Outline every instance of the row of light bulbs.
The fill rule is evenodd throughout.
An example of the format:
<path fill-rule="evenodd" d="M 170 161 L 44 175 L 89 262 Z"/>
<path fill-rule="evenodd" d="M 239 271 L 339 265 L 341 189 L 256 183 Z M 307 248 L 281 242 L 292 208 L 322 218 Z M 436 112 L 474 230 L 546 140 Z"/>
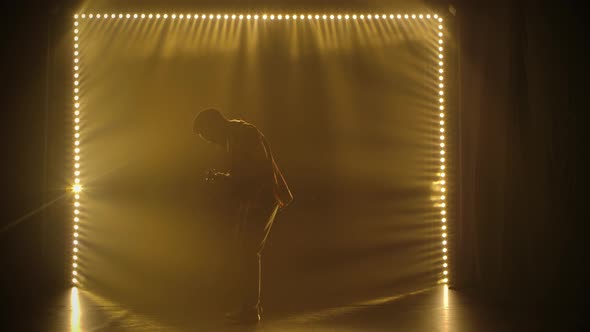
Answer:
<path fill-rule="evenodd" d="M 74 83 L 74 153 L 74 184 L 71 190 L 75 193 L 74 208 L 74 215 L 73 236 L 74 236 L 72 252 L 72 283 L 75 285 L 79 283 L 78 278 L 79 274 L 78 272 L 79 238 L 80 208 L 81 210 L 80 195 L 82 191 L 82 186 L 80 178 L 81 159 L 80 152 L 80 123 L 81 119 L 80 115 L 80 98 L 79 94 L 80 90 L 79 84 L 80 85 L 79 42 L 79 33 L 77 22 L 75 22 L 74 37 L 74 65 L 73 69 Z"/>
<path fill-rule="evenodd" d="M 448 250 L 447 246 L 448 242 L 447 235 L 446 187 L 445 144 L 445 117 L 444 82 L 443 41 L 442 25 L 438 25 L 439 30 L 437 34 L 438 38 L 438 49 L 439 67 L 438 71 L 439 75 L 438 93 L 439 97 L 439 108 L 440 153 L 440 177 L 439 181 L 440 187 L 440 208 L 442 227 L 441 225 L 442 248 L 443 256 L 442 271 L 443 275 L 442 282 L 447 285 L 449 279 L 448 264 Z"/>
<path fill-rule="evenodd" d="M 281 20 L 302 20 L 306 19 L 310 20 L 315 19 L 345 20 L 354 19 L 396 19 L 435 19 L 442 23 L 443 19 L 436 14 L 432 15 L 428 14 L 411 14 L 397 15 L 391 14 L 387 15 L 383 14 L 359 14 L 361 15 L 353 14 L 339 14 L 307 15 L 299 14 L 301 15 L 264 14 L 260 15 L 256 14 L 231 14 L 233 15 L 225 14 L 193 14 L 169 14 L 136 14 L 138 13 L 130 14 L 101 14 L 77 14 L 73 17 L 76 19 L 97 18 L 95 19 L 105 18 L 120 19 L 125 18 L 158 19 L 162 18 L 166 19 L 169 17 L 173 19 L 200 19 L 239 19 L 256 20 L 260 19 Z"/>

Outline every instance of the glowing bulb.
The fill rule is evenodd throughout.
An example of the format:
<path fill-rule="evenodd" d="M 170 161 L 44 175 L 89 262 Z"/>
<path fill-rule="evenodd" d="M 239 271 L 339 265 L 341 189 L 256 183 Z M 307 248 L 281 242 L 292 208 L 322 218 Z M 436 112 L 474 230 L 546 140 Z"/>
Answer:
<path fill-rule="evenodd" d="M 78 39 L 78 36 L 75 36 L 74 39 L 74 41 L 78 41 L 79 37 Z"/>
<path fill-rule="evenodd" d="M 336 17 L 334 15 L 330 15 L 330 19 L 332 20 Z"/>
<path fill-rule="evenodd" d="M 159 13 L 157 13 L 156 16 L 157 20 L 158 19 L 161 17 Z"/>
<path fill-rule="evenodd" d="M 441 158 L 440 160 L 442 164 L 443 163 L 445 162 L 445 158 Z"/>
<path fill-rule="evenodd" d="M 442 243 L 443 245 L 447 245 L 447 241 L 445 240 L 443 240 Z"/>
<path fill-rule="evenodd" d="M 401 19 L 402 17 L 399 13 L 397 16 L 398 19 Z"/>
<path fill-rule="evenodd" d="M 443 208 L 446 207 L 446 203 L 442 203 L 442 206 Z"/>
<path fill-rule="evenodd" d="M 267 19 L 267 15 L 265 13 L 263 16 L 263 20 L 266 20 Z"/>
<path fill-rule="evenodd" d="M 76 50 L 74 53 L 74 57 L 75 55 L 76 57 L 79 55 L 79 51 Z"/>
<path fill-rule="evenodd" d="M 444 125 L 444 121 L 440 121 L 440 124 L 441 126 Z"/>
<path fill-rule="evenodd" d="M 76 184 L 79 184 L 80 183 L 80 179 L 78 178 L 76 178 L 75 181 Z"/>
<path fill-rule="evenodd" d="M 247 19 L 250 20 L 251 19 L 251 15 L 247 15 Z"/>
<path fill-rule="evenodd" d="M 75 171 L 74 175 L 75 173 L 75 176 L 79 176 L 80 175 L 80 171 Z"/>
<path fill-rule="evenodd" d="M 442 135 L 440 136 L 440 140 L 444 140 L 445 137 Z"/>
<path fill-rule="evenodd" d="M 423 19 L 423 15 L 421 13 L 419 16 L 420 19 Z"/>
<path fill-rule="evenodd" d="M 355 14 L 353 14 L 352 18 L 356 20 L 357 19 L 357 15 Z"/>
<path fill-rule="evenodd" d="M 76 255 L 74 255 L 73 258 L 74 260 L 78 260 L 78 256 Z M 77 226 L 77 225 L 76 224 L 76 226 Z"/>
<path fill-rule="evenodd" d="M 324 20 L 327 19 L 327 15 L 324 14 L 322 17 Z"/>
<path fill-rule="evenodd" d="M 395 16 L 392 14 L 390 15 L 390 19 L 394 19 Z"/>
<path fill-rule="evenodd" d="M 76 200 L 80 199 L 80 195 L 78 194 L 76 194 L 75 197 Z"/>
<path fill-rule="evenodd" d="M 74 159 L 77 161 L 81 160 L 80 159 L 80 156 L 78 155 L 76 155 Z"/>
<path fill-rule="evenodd" d="M 443 281 L 444 283 L 448 283 L 448 278 L 444 278 Z"/>
<path fill-rule="evenodd" d="M 442 230 L 446 230 L 447 227 L 446 226 L 442 226 Z"/>
<path fill-rule="evenodd" d="M 80 211 L 76 209 L 75 211 L 74 209 L 74 212 L 77 216 L 80 212 Z"/>
<path fill-rule="evenodd" d="M 446 253 L 447 252 L 447 248 L 443 248 L 443 252 Z"/>
<path fill-rule="evenodd" d="M 440 153 L 442 155 L 446 154 L 445 153 L 444 150 L 441 150 Z"/>
<path fill-rule="evenodd" d="M 412 19 L 415 19 L 416 17 L 416 15 L 414 14 L 412 14 Z"/>
<path fill-rule="evenodd" d="M 448 258 L 445 254 L 443 257 L 443 260 L 447 260 Z"/>
<path fill-rule="evenodd" d="M 441 192 L 445 192 L 447 190 L 444 188 L 445 187 L 441 188 Z"/>
<path fill-rule="evenodd" d="M 342 19 L 342 15 L 338 15 L 337 17 L 339 21 L 340 20 Z"/>
<path fill-rule="evenodd" d="M 364 19 L 364 15 L 360 15 L 360 19 Z"/>
<path fill-rule="evenodd" d="M 74 245 L 78 245 L 78 240 L 74 240 L 73 243 Z"/>
<path fill-rule="evenodd" d="M 448 273 L 449 272 L 445 270 L 443 273 L 445 274 L 443 275 L 447 275 Z"/>
<path fill-rule="evenodd" d="M 438 42 L 439 44 L 443 44 L 443 40 L 441 38 Z"/>
<path fill-rule="evenodd" d="M 437 19 L 438 17 L 437 13 L 436 15 L 435 13 L 434 18 Z"/>
<path fill-rule="evenodd" d="M 441 128 L 440 131 L 442 134 L 444 132 L 444 128 Z"/>
<path fill-rule="evenodd" d="M 236 19 L 236 15 L 234 14 L 233 13 L 231 18 L 233 19 Z M 190 14 L 189 17 L 187 18 L 190 18 Z"/>
<path fill-rule="evenodd" d="M 77 26 L 80 24 L 76 21 L 75 23 L 74 21 L 74 25 Z"/>
<path fill-rule="evenodd" d="M 384 13 L 382 16 L 383 19 L 386 19 L 387 17 Z"/>
<path fill-rule="evenodd" d="M 89 14 L 89 18 L 93 18 L 93 14 Z"/>
<path fill-rule="evenodd" d="M 258 15 L 254 15 L 254 19 L 257 20 L 258 20 L 259 16 Z"/>
<path fill-rule="evenodd" d="M 178 19 L 183 19 L 184 17 L 183 13 L 182 15 L 181 13 L 178 17 L 180 18 Z"/>
<path fill-rule="evenodd" d="M 439 29 L 443 29 L 443 26 L 441 25 L 438 26 Z"/>
<path fill-rule="evenodd" d="M 77 275 L 77 271 L 74 270 L 72 273 L 73 275 Z"/>
<path fill-rule="evenodd" d="M 73 263 L 72 265 L 75 269 L 76 267 L 77 269 L 78 265 L 77 263 Z"/>
<path fill-rule="evenodd" d="M 408 14 L 405 14 L 404 17 L 406 19 L 410 18 L 409 17 Z"/>
<path fill-rule="evenodd" d="M 228 13 L 227 15 L 226 13 L 224 16 L 224 19 L 228 19 L 229 17 Z"/>
<path fill-rule="evenodd" d="M 72 189 L 74 193 L 80 193 L 82 189 L 81 185 L 79 184 L 77 184 L 73 186 Z"/>
<path fill-rule="evenodd" d="M 444 211 L 441 211 L 442 216 L 443 215 L 446 215 L 446 211 L 442 210 Z"/>
<path fill-rule="evenodd" d="M 75 133 L 74 137 L 77 138 L 81 137 L 80 136 L 80 134 L 79 133 Z"/>
<path fill-rule="evenodd" d="M 368 14 L 367 17 L 368 19 L 372 19 L 372 15 L 370 14 Z"/>
<path fill-rule="evenodd" d="M 78 232 L 74 233 L 74 237 L 78 237 L 80 235 L 77 233 Z"/>
<path fill-rule="evenodd" d="M 442 31 L 441 33 L 440 31 L 438 34 L 439 37 L 442 37 L 443 35 Z"/>
<path fill-rule="evenodd" d="M 74 204 L 77 208 L 78 206 L 79 208 L 80 204 L 79 202 L 75 202 Z"/>
<path fill-rule="evenodd" d="M 347 14 L 345 16 L 346 21 L 347 20 L 351 17 Z"/>
<path fill-rule="evenodd" d="M 300 19 L 304 19 L 305 18 L 304 15 L 300 15 Z M 311 15 L 309 15 L 310 20 L 311 19 Z"/>
<path fill-rule="evenodd" d="M 441 165 L 441 170 L 444 170 L 445 168 L 445 166 L 443 165 Z"/>
<path fill-rule="evenodd" d="M 77 230 L 79 229 L 79 226 L 78 225 L 74 225 L 74 229 Z"/>
<path fill-rule="evenodd" d="M 439 22 L 443 22 L 443 19 L 441 18 L 439 18 Z"/>
<path fill-rule="evenodd" d="M 274 20 L 275 16 L 271 14 L 270 17 L 271 20 Z"/>
<path fill-rule="evenodd" d="M 148 18 L 149 16 L 149 19 L 151 19 L 153 18 L 153 14 L 149 14 Z"/>
<path fill-rule="evenodd" d="M 78 248 L 74 248 L 73 251 L 77 253 L 79 251 Z"/>
<path fill-rule="evenodd" d="M 315 15 L 315 18 L 316 20 L 319 19 L 320 16 L 319 15 Z"/>
<path fill-rule="evenodd" d="M 131 17 L 130 14 L 126 14 L 126 18 L 130 18 Z"/>
<path fill-rule="evenodd" d="M 138 14 L 134 14 L 133 17 L 134 19 L 138 18 Z"/>
<path fill-rule="evenodd" d="M 428 13 L 426 17 L 428 18 L 426 19 L 428 19 L 432 18 L 431 17 L 430 13 L 429 15 Z"/>
<path fill-rule="evenodd" d="M 242 20 L 244 16 L 241 14 L 240 16 L 239 14 L 239 19 Z"/>
<path fill-rule="evenodd" d="M 75 217 L 74 220 L 75 223 L 78 223 L 79 222 L 79 218 L 77 217 Z"/>
<path fill-rule="evenodd" d="M 442 218 L 442 222 L 445 223 L 446 223 L 447 219 L 446 218 Z"/>
<path fill-rule="evenodd" d="M 77 30 L 76 28 L 74 31 L 75 34 L 78 34 L 79 32 L 78 28 Z"/>
<path fill-rule="evenodd" d="M 444 95 L 444 92 L 443 91 L 439 91 L 439 95 L 442 95 L 440 96 Z"/>
<path fill-rule="evenodd" d="M 439 115 L 441 119 L 442 118 L 444 117 L 444 113 L 440 113 Z"/>
<path fill-rule="evenodd" d="M 76 278 L 72 278 L 72 282 L 75 284 L 78 282 Z"/>
<path fill-rule="evenodd" d="M 172 14 L 171 17 L 173 19 L 177 18 L 176 17 L 176 14 Z"/>

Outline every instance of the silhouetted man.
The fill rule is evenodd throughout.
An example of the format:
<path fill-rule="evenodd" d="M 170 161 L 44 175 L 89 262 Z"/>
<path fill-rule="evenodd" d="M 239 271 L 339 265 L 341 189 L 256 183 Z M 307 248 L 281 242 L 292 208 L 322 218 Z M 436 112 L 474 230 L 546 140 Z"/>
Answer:
<path fill-rule="evenodd" d="M 231 154 L 231 170 L 227 173 L 208 171 L 207 182 L 225 182 L 229 184 L 239 200 L 239 235 L 244 287 L 243 304 L 241 310 L 227 315 L 228 318 L 240 322 L 259 322 L 262 313 L 261 300 L 261 254 L 278 210 L 288 205 L 294 199 L 273 157 L 269 144 L 262 133 L 253 125 L 240 120 L 227 120 L 217 109 L 207 109 L 200 112 L 194 120 L 193 132 L 208 142 L 223 146 Z"/>

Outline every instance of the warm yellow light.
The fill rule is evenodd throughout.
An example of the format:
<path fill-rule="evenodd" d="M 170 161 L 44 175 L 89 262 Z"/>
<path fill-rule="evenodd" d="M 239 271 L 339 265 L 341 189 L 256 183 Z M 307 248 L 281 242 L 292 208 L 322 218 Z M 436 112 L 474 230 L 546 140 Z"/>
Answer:
<path fill-rule="evenodd" d="M 320 16 L 319 15 L 315 15 L 315 18 L 316 20 L 319 19 Z"/>
<path fill-rule="evenodd" d="M 443 59 L 444 55 L 443 57 L 443 54 L 439 54 L 439 59 Z"/>
<path fill-rule="evenodd" d="M 410 18 L 409 17 L 408 14 L 405 14 L 404 17 L 406 19 Z"/>
<path fill-rule="evenodd" d="M 443 275 L 447 275 L 448 273 L 449 272 L 445 270 L 443 273 L 445 274 Z"/>
<path fill-rule="evenodd" d="M 339 21 L 340 20 L 342 19 L 342 15 L 338 15 L 337 17 Z"/>
<path fill-rule="evenodd" d="M 74 41 L 78 41 L 79 39 L 78 35 L 77 37 L 76 35 L 74 38 Z"/>
<path fill-rule="evenodd" d="M 444 140 L 445 137 L 442 135 L 440 136 L 440 140 Z"/>
<path fill-rule="evenodd" d="M 217 19 L 221 19 L 221 15 L 219 13 L 216 17 Z"/>
<path fill-rule="evenodd" d="M 224 19 L 228 19 L 229 17 L 229 15 L 225 14 L 224 17 Z"/>
<path fill-rule="evenodd" d="M 446 253 L 447 252 L 447 248 L 443 248 L 443 252 Z"/>
<path fill-rule="evenodd" d="M 442 134 L 444 132 L 444 128 L 441 128 L 440 131 Z"/>
<path fill-rule="evenodd" d="M 74 91 L 74 93 L 79 93 L 79 88 L 75 88 Z"/>
<path fill-rule="evenodd" d="M 368 14 L 367 17 L 368 19 L 372 19 L 372 15 L 370 14 Z"/>
<path fill-rule="evenodd" d="M 345 16 L 346 21 L 347 20 L 351 17 L 347 14 Z"/>
<path fill-rule="evenodd" d="M 79 133 L 75 133 L 74 137 L 77 138 L 81 137 L 80 136 L 80 134 Z"/>
<path fill-rule="evenodd" d="M 423 15 L 421 13 L 419 16 L 420 19 L 423 19 Z"/>
<path fill-rule="evenodd" d="M 76 209 L 75 211 L 74 209 L 74 212 L 77 216 L 80 212 L 80 211 Z"/>
<path fill-rule="evenodd" d="M 360 19 L 364 19 L 364 15 L 360 15 Z"/>
<path fill-rule="evenodd" d="M 77 125 L 74 127 L 75 131 L 79 131 L 80 129 L 80 127 L 81 126 Z"/>
<path fill-rule="evenodd" d="M 150 18 L 148 19 L 152 19 L 153 18 L 153 14 L 150 13 L 148 17 Z"/>
<path fill-rule="evenodd" d="M 137 19 L 135 18 L 138 18 L 138 14 L 134 14 L 133 17 L 133 18 Z"/>
<path fill-rule="evenodd" d="M 448 278 L 444 278 L 443 281 L 444 283 L 448 283 Z"/>
<path fill-rule="evenodd" d="M 442 216 L 443 215 L 446 215 L 446 211 L 442 210 L 444 211 L 441 211 Z"/>
<path fill-rule="evenodd" d="M 444 121 L 440 121 L 440 124 L 441 126 L 444 125 Z"/>
<path fill-rule="evenodd" d="M 251 15 L 247 15 L 247 19 L 250 20 L 251 19 Z"/>
<path fill-rule="evenodd" d="M 93 14 L 89 14 L 89 18 L 93 18 Z"/>
<path fill-rule="evenodd" d="M 428 18 L 426 19 L 428 19 L 432 18 L 431 17 L 430 13 L 429 15 L 428 13 L 426 17 Z"/>
<path fill-rule="evenodd" d="M 75 197 L 76 200 L 80 199 L 80 195 L 78 194 L 76 194 Z"/>
<path fill-rule="evenodd" d="M 74 248 L 73 251 L 77 253 L 79 251 L 78 248 Z"/>
<path fill-rule="evenodd" d="M 74 220 L 75 223 L 78 223 L 79 222 L 79 218 L 77 217 L 75 217 Z"/>
<path fill-rule="evenodd" d="M 440 113 L 439 115 L 441 119 L 442 118 L 444 117 L 444 113 Z"/>
<path fill-rule="evenodd" d="M 448 258 L 445 254 L 443 257 L 443 260 L 447 260 Z"/>
<path fill-rule="evenodd" d="M 442 95 L 440 96 L 444 95 L 444 92 L 443 91 L 439 91 L 439 95 Z"/>
<path fill-rule="evenodd" d="M 126 18 L 130 18 L 132 16 L 130 14 L 126 14 Z"/>
<path fill-rule="evenodd" d="M 80 156 L 78 155 L 77 155 L 73 158 L 77 161 L 81 160 L 80 159 Z"/>
<path fill-rule="evenodd" d="M 80 235 L 77 233 L 78 232 L 74 233 L 74 237 L 78 237 Z"/>
<path fill-rule="evenodd" d="M 323 19 L 327 19 L 327 15 L 324 14 L 322 17 Z"/>
<path fill-rule="evenodd" d="M 356 20 L 357 19 L 357 15 L 355 14 L 353 14 L 352 18 Z"/>
<path fill-rule="evenodd" d="M 441 18 L 438 19 L 439 22 L 443 22 L 443 19 Z"/>
<path fill-rule="evenodd" d="M 72 278 L 72 282 L 75 284 L 78 282 L 76 278 Z"/>
<path fill-rule="evenodd" d="M 394 19 L 395 16 L 392 14 L 390 15 L 390 19 Z"/>
<path fill-rule="evenodd" d="M 274 20 L 275 16 L 271 14 L 270 17 L 271 20 Z"/>
<path fill-rule="evenodd" d="M 77 260 L 78 258 L 77 254 L 76 256 L 75 254 L 73 257 L 74 260 Z M 76 224 L 76 226 L 77 226 L 77 225 Z"/>
<path fill-rule="evenodd" d="M 442 230 L 446 230 L 447 227 L 444 225 L 442 226 Z"/>
<path fill-rule="evenodd" d="M 123 18 L 123 14 L 119 14 L 118 18 L 119 16 L 119 18 Z"/>
<path fill-rule="evenodd" d="M 416 15 L 414 14 L 412 14 L 412 19 L 415 19 L 416 17 Z"/>
<path fill-rule="evenodd" d="M 74 245 L 78 245 L 78 240 L 74 240 L 73 243 Z"/>
<path fill-rule="evenodd" d="M 401 19 L 402 17 L 399 13 L 397 16 L 398 19 Z"/>
<path fill-rule="evenodd" d="M 233 13 L 231 18 L 233 19 L 236 19 L 236 15 L 234 14 Z M 189 17 L 187 18 L 190 18 L 190 14 Z"/>
<path fill-rule="evenodd" d="M 78 28 L 77 30 L 76 28 L 74 31 L 75 34 L 78 34 L 79 32 Z"/>
<path fill-rule="evenodd" d="M 78 265 L 77 263 L 73 263 L 72 265 L 75 269 L 76 267 L 77 269 Z"/>
<path fill-rule="evenodd" d="M 440 152 L 441 155 L 444 155 L 445 153 L 444 149 L 443 151 L 442 149 Z"/>
<path fill-rule="evenodd" d="M 445 239 L 444 241 L 443 239 L 442 244 L 446 246 L 447 245 L 447 241 Z"/>
<path fill-rule="evenodd" d="M 242 20 L 244 16 L 241 14 L 240 16 L 239 14 L 239 19 Z"/>
<path fill-rule="evenodd" d="M 443 163 L 445 162 L 445 158 L 441 158 L 440 160 L 442 164 Z"/>
<path fill-rule="evenodd" d="M 257 20 L 259 19 L 259 16 L 258 15 L 254 15 L 254 19 Z"/>
<path fill-rule="evenodd" d="M 75 193 L 80 193 L 82 190 L 82 186 L 79 184 L 77 184 L 72 187 L 72 191 Z"/>
<path fill-rule="evenodd" d="M 74 81 L 74 85 L 78 86 L 79 85 L 79 81 Z M 78 59 L 76 59 L 75 62 L 78 62 Z"/>
<path fill-rule="evenodd" d="M 77 230 L 79 229 L 79 226 L 78 225 L 74 225 L 74 229 Z"/>
<path fill-rule="evenodd" d="M 77 271 L 74 270 L 72 273 L 73 275 L 77 275 Z"/>
<path fill-rule="evenodd" d="M 304 15 L 300 15 L 300 19 L 304 19 L 306 17 Z M 311 19 L 311 15 L 309 15 L 310 20 Z"/>
<path fill-rule="evenodd" d="M 335 16 L 334 15 L 330 15 L 330 19 L 334 19 Z"/>
<path fill-rule="evenodd" d="M 444 188 L 445 187 L 441 188 L 441 192 L 445 192 L 447 190 Z"/>
<path fill-rule="evenodd" d="M 442 39 L 438 41 L 439 44 L 443 44 L 443 40 Z"/>

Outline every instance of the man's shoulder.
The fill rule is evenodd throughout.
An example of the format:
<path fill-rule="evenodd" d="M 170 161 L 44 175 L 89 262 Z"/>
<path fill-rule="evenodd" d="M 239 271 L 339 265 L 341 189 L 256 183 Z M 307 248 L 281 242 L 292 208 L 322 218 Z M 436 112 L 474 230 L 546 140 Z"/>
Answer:
<path fill-rule="evenodd" d="M 231 126 L 232 124 L 232 129 L 237 136 L 252 137 L 257 137 L 260 133 L 260 131 L 254 125 L 242 120 L 230 120 Z"/>

